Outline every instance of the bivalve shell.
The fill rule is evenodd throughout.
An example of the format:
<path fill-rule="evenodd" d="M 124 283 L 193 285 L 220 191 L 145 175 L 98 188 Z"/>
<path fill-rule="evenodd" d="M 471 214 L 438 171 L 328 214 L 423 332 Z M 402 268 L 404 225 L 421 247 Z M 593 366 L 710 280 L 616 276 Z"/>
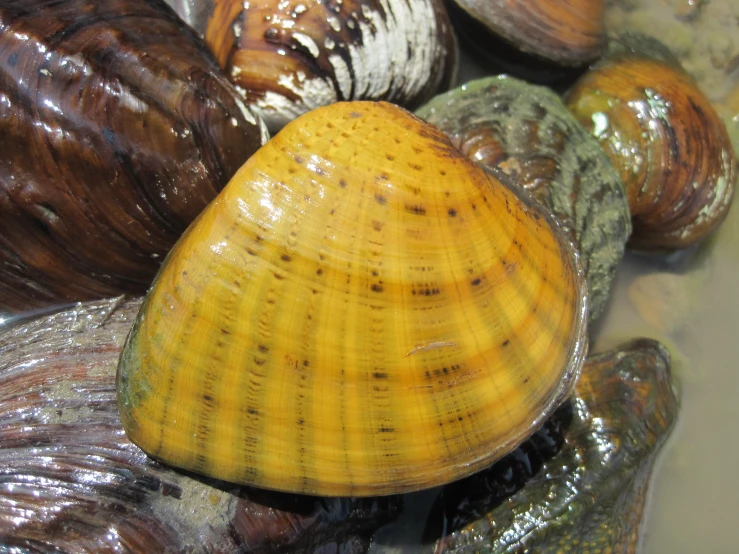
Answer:
<path fill-rule="evenodd" d="M 683 69 L 663 55 L 655 59 L 636 50 L 618 49 L 615 55 L 606 59 L 584 74 L 567 94 L 565 103 L 579 121 L 597 138 L 624 180 L 634 230 L 629 243 L 635 249 L 665 251 L 687 247 L 704 239 L 724 220 L 731 202 L 736 176 L 736 160 L 726 128 L 712 104 Z"/>
<path fill-rule="evenodd" d="M 323 495 L 382 495 L 431 487 L 477 471 L 508 452 L 532 433 L 570 392 L 587 350 L 585 285 L 575 252 L 550 218 L 458 152 L 440 130 L 387 103 L 352 102 L 317 109 L 296 120 L 254 155 L 191 227 L 170 254 L 147 297 L 122 353 L 117 384 L 122 421 L 129 438 L 154 458 L 200 473 L 264 488 Z"/>
<path fill-rule="evenodd" d="M 0 294 L 0 311 L 22 311 L 45 305 L 96 298 L 128 292 L 145 293 L 167 252 L 199 212 L 212 200 L 240 166 L 267 139 L 265 126 L 247 107 L 207 51 L 203 42 L 162 2 L 75 0 L 56 2 L 33 0 L 0 2 Z"/>
<path fill-rule="evenodd" d="M 603 0 L 561 0 L 554 2 L 547 0 L 453 0 L 456 4 L 470 16 L 481 23 L 487 30 L 502 38 L 516 49 L 565 66 L 578 66 L 594 60 L 600 55 L 606 43 L 604 20 L 605 4 Z"/>
<path fill-rule="evenodd" d="M 207 43 L 232 81 L 245 92 L 248 103 L 260 112 L 273 132 L 298 116 L 314 108 L 343 100 L 384 100 L 412 108 L 417 107 L 438 92 L 449 87 L 456 73 L 458 48 L 446 11 L 441 0 L 252 0 L 215 0 L 213 11 L 204 33 Z"/>

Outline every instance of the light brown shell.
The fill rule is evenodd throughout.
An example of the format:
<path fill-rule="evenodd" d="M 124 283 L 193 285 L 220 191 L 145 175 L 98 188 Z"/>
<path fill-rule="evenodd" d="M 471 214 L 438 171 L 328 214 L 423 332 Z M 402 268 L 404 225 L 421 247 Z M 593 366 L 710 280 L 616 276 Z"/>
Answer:
<path fill-rule="evenodd" d="M 293 122 L 252 157 L 170 253 L 146 300 L 121 357 L 117 385 L 123 425 L 130 439 L 151 455 L 173 465 L 227 480 L 272 489 L 324 495 L 383 495 L 431 487 L 477 471 L 508 452 L 532 433 L 571 390 L 587 349 L 585 285 L 574 251 L 550 218 L 457 151 L 442 132 L 395 105 L 355 101 L 317 109 Z"/>

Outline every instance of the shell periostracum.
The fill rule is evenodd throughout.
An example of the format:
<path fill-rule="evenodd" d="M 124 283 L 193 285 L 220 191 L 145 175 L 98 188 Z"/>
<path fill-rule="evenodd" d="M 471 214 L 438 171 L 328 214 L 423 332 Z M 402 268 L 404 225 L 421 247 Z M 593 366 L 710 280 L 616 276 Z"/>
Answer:
<path fill-rule="evenodd" d="M 553 214 L 566 231 L 578 250 L 588 283 L 590 321 L 597 319 L 606 305 L 616 268 L 624 253 L 626 242 L 631 232 L 630 216 L 623 183 L 597 141 L 568 111 L 558 96 L 550 90 L 507 76 L 498 76 L 475 80 L 436 97 L 417 111 L 417 115 L 442 129 L 461 152 L 487 168 L 497 168 L 511 176 L 513 181 L 526 189 Z"/>
<path fill-rule="evenodd" d="M 209 54 L 203 42 L 163 3 L 127 0 L 0 1 L 0 289 L 0 313 L 129 292 L 145 292 L 165 255 L 194 217 L 211 201 L 243 162 L 267 139 L 264 125 L 250 112 Z"/>
<path fill-rule="evenodd" d="M 575 66 L 582 65 L 595 59 L 601 54 L 606 42 L 604 21 L 605 5 L 604 0 L 561 0 L 554 2 L 546 0 L 454 0 L 455 4 L 480 23 L 489 31 L 501 37 L 508 43 L 520 51 L 566 66 Z"/>
<path fill-rule="evenodd" d="M 658 59 L 641 54 L 638 50 L 620 51 L 603 61 L 583 75 L 567 93 L 566 104 L 579 121 L 597 138 L 624 181 L 634 229 L 628 245 L 641 250 L 669 250 L 687 247 L 702 240 L 722 222 L 731 203 L 736 175 L 736 159 L 725 126 L 714 108 L 687 73 L 663 55 Z"/>
<path fill-rule="evenodd" d="M 191 227 L 170 254 L 147 297 L 122 354 L 118 372 L 118 395 L 123 425 L 132 441 L 153 457 L 192 471 L 264 488 L 323 495 L 382 495 L 425 488 L 465 476 L 490 464 L 530 435 L 570 391 L 586 353 L 586 297 L 583 277 L 570 243 L 557 232 L 551 219 L 458 152 L 442 132 L 390 103 L 352 102 L 317 109 L 294 121 L 254 155 Z"/>
<path fill-rule="evenodd" d="M 310 109 L 343 100 L 384 100 L 408 107 L 416 107 L 450 85 L 456 73 L 458 48 L 447 14 L 440 0 L 259 0 L 247 2 L 240 0 L 214 0 L 212 13 L 204 32 L 206 41 L 230 79 L 245 92 L 247 102 L 259 112 L 273 132 Z"/>

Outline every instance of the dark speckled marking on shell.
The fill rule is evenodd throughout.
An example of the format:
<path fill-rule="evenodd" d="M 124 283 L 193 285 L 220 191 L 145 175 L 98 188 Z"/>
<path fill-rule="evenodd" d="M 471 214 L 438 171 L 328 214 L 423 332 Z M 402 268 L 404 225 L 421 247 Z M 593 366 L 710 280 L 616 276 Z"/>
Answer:
<path fill-rule="evenodd" d="M 367 551 L 369 538 L 376 528 L 397 516 L 403 500 L 399 496 L 365 499 L 337 498 L 333 499 L 275 493 L 201 478 L 172 469 L 149 458 L 128 440 L 122 429 L 116 402 L 115 376 L 118 357 L 142 300 L 112 299 L 86 303 L 52 314 L 0 328 L 0 552 L 186 552 L 193 553 L 246 552 L 257 554 L 316 551 L 355 554 Z"/>
<path fill-rule="evenodd" d="M 472 159 L 486 167 L 500 169 L 526 188 L 551 211 L 567 231 L 579 251 L 590 291 L 590 322 L 595 321 L 604 309 L 616 268 L 622 257 L 631 228 L 623 183 L 598 143 L 568 112 L 557 95 L 545 88 L 531 85 L 510 77 L 501 76 L 476 80 L 435 98 L 417 111 L 417 115 L 438 126 L 448 134 L 455 146 Z"/>

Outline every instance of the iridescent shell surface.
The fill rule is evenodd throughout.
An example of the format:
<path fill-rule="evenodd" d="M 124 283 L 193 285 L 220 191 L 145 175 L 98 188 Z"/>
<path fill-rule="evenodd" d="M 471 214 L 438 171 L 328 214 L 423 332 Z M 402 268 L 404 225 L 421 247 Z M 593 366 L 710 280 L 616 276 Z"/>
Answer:
<path fill-rule="evenodd" d="M 220 190 L 249 155 L 267 139 L 263 124 L 250 112 L 207 51 L 204 43 L 161 2 L 71 0 L 66 2 L 0 0 L 0 234 L 0 312 L 26 310 L 37 306 L 147 290 L 164 256 L 187 226 Z"/>
<path fill-rule="evenodd" d="M 662 55 L 657 58 L 636 51 L 620 50 L 584 74 L 566 94 L 566 104 L 579 121 L 596 137 L 623 178 L 632 217 L 633 231 L 629 246 L 644 250 L 670 250 L 687 247 L 704 239 L 724 220 L 732 199 L 736 177 L 736 158 L 725 126 L 711 103 L 682 68 Z"/>
<path fill-rule="evenodd" d="M 458 54 L 456 40 L 442 2 L 437 0 L 257 0 L 216 0 L 204 34 L 206 41 L 230 79 L 245 92 L 247 102 L 259 111 L 273 132 L 310 109 L 343 100 L 384 100 L 412 108 L 421 104 L 439 91 L 449 87 L 456 71 Z"/>
<path fill-rule="evenodd" d="M 491 32 L 500 36 L 517 49 L 530 54 L 568 66 L 582 65 L 597 58 L 605 45 L 604 11 L 605 5 L 603 0 L 453 0 L 457 5 Z"/>
<path fill-rule="evenodd" d="M 487 168 L 498 168 L 510 176 L 515 183 L 524 187 L 558 219 L 578 250 L 588 283 L 589 295 L 589 316 L 591 323 L 600 316 L 607 301 L 617 266 L 623 256 L 627 239 L 631 232 L 630 216 L 623 183 L 598 143 L 568 111 L 558 96 L 548 89 L 532 85 L 511 77 L 499 76 L 469 82 L 454 90 L 438 96 L 417 111 L 417 115 L 442 129 L 461 152 Z"/>
<path fill-rule="evenodd" d="M 462 477 L 489 465 L 529 436 L 571 391 L 586 349 L 586 297 L 583 277 L 570 243 L 559 233 L 553 220 L 458 152 L 440 130 L 387 103 L 355 102 L 322 107 L 294 121 L 252 157 L 173 249 L 150 292 L 125 347 L 118 370 L 118 394 L 123 425 L 132 441 L 153 457 L 196 472 L 265 488 L 325 495 L 380 495 L 425 488 Z"/>

